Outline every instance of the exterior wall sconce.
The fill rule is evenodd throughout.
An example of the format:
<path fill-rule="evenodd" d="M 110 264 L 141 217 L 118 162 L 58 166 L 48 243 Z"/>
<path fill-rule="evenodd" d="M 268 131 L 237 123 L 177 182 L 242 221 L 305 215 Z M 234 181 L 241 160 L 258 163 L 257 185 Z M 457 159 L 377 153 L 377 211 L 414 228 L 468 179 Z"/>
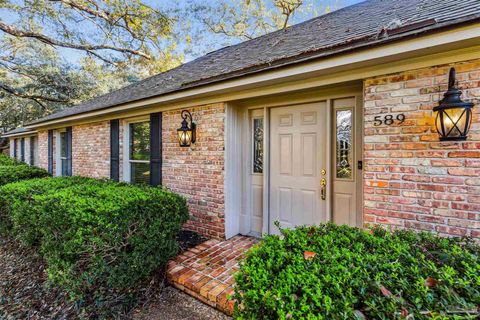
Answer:
<path fill-rule="evenodd" d="M 456 72 L 454 68 L 451 68 L 449 73 L 448 90 L 444 95 L 444 98 L 440 101 L 439 105 L 433 108 L 433 111 L 437 113 L 435 122 L 437 131 L 440 137 L 440 141 L 461 141 L 467 139 L 467 135 L 471 125 L 472 119 L 472 110 L 474 104 L 470 102 L 463 102 L 461 99 L 462 91 L 457 88 L 455 83 Z"/>
<path fill-rule="evenodd" d="M 181 147 L 188 147 L 193 143 L 195 143 L 196 139 L 196 124 L 193 122 L 191 113 L 187 110 L 183 110 L 181 114 L 183 120 L 181 126 L 177 131 L 178 135 L 179 143 Z"/>

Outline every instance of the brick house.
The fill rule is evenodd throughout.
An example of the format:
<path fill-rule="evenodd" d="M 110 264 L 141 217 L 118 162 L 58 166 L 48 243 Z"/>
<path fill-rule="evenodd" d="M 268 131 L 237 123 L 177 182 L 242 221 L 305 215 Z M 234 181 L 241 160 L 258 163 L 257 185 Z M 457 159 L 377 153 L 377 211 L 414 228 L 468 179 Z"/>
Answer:
<path fill-rule="evenodd" d="M 43 167 L 55 175 L 77 175 L 164 186 L 188 197 L 191 218 L 185 227 L 213 238 L 229 238 L 238 234 L 257 235 L 276 232 L 275 221 L 286 227 L 330 221 L 357 226 L 373 224 L 438 232 L 444 235 L 467 235 L 480 238 L 480 35 L 480 0 L 370 0 L 258 38 L 216 51 L 179 67 L 36 121 L 4 135 L 10 139 L 10 154 L 33 165 Z M 434 110 L 448 88 L 448 72 L 453 66 L 456 70 L 456 82 L 464 100 L 475 104 L 467 140 L 440 141 Z M 188 132 L 178 131 L 185 117 L 187 127 L 191 127 L 189 113 L 196 126 L 196 140 L 184 146 L 180 146 L 179 133 L 189 140 Z"/>

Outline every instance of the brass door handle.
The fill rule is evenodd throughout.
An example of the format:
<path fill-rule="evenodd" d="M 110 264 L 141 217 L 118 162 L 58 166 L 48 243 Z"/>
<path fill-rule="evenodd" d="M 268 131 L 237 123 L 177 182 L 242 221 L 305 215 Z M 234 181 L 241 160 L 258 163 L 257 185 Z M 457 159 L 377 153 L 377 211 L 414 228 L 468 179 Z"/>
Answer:
<path fill-rule="evenodd" d="M 323 178 L 321 180 L 321 198 L 322 200 L 326 200 L 326 180 L 327 179 Z"/>

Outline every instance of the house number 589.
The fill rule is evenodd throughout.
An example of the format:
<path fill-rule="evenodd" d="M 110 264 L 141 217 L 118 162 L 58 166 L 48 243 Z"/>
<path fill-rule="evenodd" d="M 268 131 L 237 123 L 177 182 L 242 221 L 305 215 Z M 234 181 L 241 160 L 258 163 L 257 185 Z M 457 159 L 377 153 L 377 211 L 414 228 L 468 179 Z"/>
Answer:
<path fill-rule="evenodd" d="M 381 126 L 382 124 L 389 125 L 389 126 L 394 124 L 396 122 L 399 124 L 403 123 L 405 120 L 405 115 L 403 114 L 398 114 L 394 119 L 394 116 L 390 114 L 388 114 L 382 117 L 383 116 L 375 116 L 374 119 L 374 125 L 377 126 Z"/>

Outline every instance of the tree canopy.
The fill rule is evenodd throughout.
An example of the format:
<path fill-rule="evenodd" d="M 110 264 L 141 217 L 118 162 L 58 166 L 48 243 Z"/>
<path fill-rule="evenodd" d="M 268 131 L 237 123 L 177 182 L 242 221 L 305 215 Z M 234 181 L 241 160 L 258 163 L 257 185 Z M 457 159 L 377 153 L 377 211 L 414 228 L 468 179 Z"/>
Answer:
<path fill-rule="evenodd" d="M 125 85 L 153 74 L 167 70 L 183 62 L 183 55 L 175 51 L 175 37 L 173 31 L 175 19 L 139 0 L 110 0 L 106 1 L 92 0 L 0 0 L 0 9 L 8 14 L 9 21 L 0 20 L 0 42 L 2 46 L 0 54 L 0 115 L 2 129 L 7 130 L 25 122 Z"/>
<path fill-rule="evenodd" d="M 6 131 L 43 116 L 177 66 L 182 62 L 223 46 L 254 38 L 269 32 L 287 27 L 291 24 L 310 18 L 329 10 L 328 3 L 338 6 L 338 0 L 217 0 L 202 2 L 194 0 L 181 0 L 167 4 L 148 0 L 0 0 L 0 131 Z"/>

